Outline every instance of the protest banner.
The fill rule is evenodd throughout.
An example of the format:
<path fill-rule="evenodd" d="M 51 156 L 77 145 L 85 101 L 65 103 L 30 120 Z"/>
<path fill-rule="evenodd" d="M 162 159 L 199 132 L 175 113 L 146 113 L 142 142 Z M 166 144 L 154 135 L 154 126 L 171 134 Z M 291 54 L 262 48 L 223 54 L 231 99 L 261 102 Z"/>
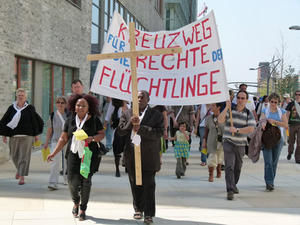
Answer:
<path fill-rule="evenodd" d="M 186 26 L 174 31 L 168 31 L 150 32 L 135 30 L 135 37 L 136 51 L 145 50 L 162 50 L 177 47 L 182 47 L 182 53 L 169 53 L 160 55 L 142 54 L 136 60 L 138 90 L 145 90 L 149 92 L 150 96 L 150 104 L 161 105 L 188 105 L 201 104 L 224 101 L 229 98 L 222 51 L 220 44 L 213 11 L 205 17 Z M 99 60 L 90 91 L 103 95 L 128 101 L 132 101 L 131 71 L 129 55 L 121 58 Z M 130 52 L 129 33 L 129 28 L 119 14 L 115 12 L 103 47 L 102 54 L 109 53 Z M 90 60 L 93 59 L 91 55 Z"/>

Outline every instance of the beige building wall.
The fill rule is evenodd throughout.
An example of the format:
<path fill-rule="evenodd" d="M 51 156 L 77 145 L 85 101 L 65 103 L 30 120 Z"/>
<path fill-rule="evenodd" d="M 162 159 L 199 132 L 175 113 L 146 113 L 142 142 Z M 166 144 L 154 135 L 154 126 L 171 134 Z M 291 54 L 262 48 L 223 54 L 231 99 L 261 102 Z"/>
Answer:
<path fill-rule="evenodd" d="M 0 119 L 14 99 L 14 92 L 16 87 L 15 76 L 15 56 L 20 56 L 31 59 L 37 62 L 34 67 L 34 104 L 39 112 L 41 109 L 41 95 L 42 91 L 41 84 L 41 67 L 39 61 L 75 68 L 79 72 L 79 76 L 85 84 L 85 87 L 89 87 L 90 63 L 85 59 L 91 50 L 90 36 L 91 30 L 91 10 L 92 1 L 81 1 L 81 7 L 74 6 L 70 1 L 64 0 L 41 0 L 37 1 L 27 0 L 8 0 L 6 1 L 1 1 L 0 10 L 0 98 L 1 105 L 0 112 Z M 8 146 L 3 144 L 1 139 L 0 144 L 0 162 L 8 158 Z"/>

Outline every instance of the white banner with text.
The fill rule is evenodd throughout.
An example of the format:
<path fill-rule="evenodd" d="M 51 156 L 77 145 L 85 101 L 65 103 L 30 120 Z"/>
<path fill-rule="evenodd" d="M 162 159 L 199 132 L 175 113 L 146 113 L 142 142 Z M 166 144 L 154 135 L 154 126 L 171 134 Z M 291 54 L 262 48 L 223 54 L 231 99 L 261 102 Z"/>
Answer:
<path fill-rule="evenodd" d="M 150 96 L 150 103 L 157 105 L 190 105 L 212 103 L 220 102 L 229 99 L 226 76 L 224 67 L 222 50 L 221 48 L 213 11 L 205 17 L 179 29 L 174 31 L 147 32 L 139 30 L 135 31 L 136 50 L 145 50 L 178 47 L 182 47 L 182 53 L 137 57 L 137 72 L 138 90 L 145 90 L 149 92 Z M 129 101 L 132 101 L 131 92 L 130 58 L 100 60 L 95 73 L 91 88 L 92 92 L 102 95 Z M 129 36 L 129 28 L 119 14 L 115 12 L 101 53 L 126 52 L 130 51 Z"/>

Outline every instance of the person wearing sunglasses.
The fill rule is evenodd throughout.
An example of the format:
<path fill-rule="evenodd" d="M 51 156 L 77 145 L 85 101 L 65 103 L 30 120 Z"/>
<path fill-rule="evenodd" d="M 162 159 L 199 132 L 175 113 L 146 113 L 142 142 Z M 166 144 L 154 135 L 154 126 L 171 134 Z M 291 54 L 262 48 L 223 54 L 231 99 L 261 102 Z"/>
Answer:
<path fill-rule="evenodd" d="M 274 191 L 274 181 L 276 173 L 277 166 L 280 154 L 284 143 L 283 137 L 283 128 L 288 128 L 288 125 L 286 115 L 286 110 L 278 107 L 280 101 L 280 97 L 277 93 L 272 93 L 269 97 L 270 106 L 269 106 L 262 110 L 260 121 L 262 121 L 262 129 L 265 130 L 267 122 L 273 126 L 279 127 L 281 131 L 281 137 L 279 141 L 275 140 L 268 140 L 274 143 L 271 148 L 263 144 L 264 169 L 264 177 L 266 185 L 266 191 Z"/>
<path fill-rule="evenodd" d="M 239 180 L 240 175 L 244 156 L 245 152 L 245 148 L 248 144 L 247 135 L 252 132 L 253 132 L 256 125 L 255 119 L 252 113 L 246 108 L 246 104 L 248 100 L 248 94 L 245 90 L 240 90 L 237 94 L 237 106 L 232 108 L 232 120 L 231 118 L 229 110 L 231 107 L 231 100 L 226 101 L 226 106 L 223 110 L 218 117 L 219 124 L 225 123 L 224 127 L 223 140 L 223 145 L 225 165 L 225 177 L 227 193 L 227 200 L 234 200 L 234 195 L 239 193 L 237 186 L 236 186 Z"/>
<path fill-rule="evenodd" d="M 300 163 L 300 90 L 295 91 L 295 101 L 290 102 L 286 108 L 289 128 L 288 152 L 288 154 L 287 159 L 290 160 L 292 156 L 293 155 L 295 142 L 296 142 L 296 148 L 294 156 L 295 157 L 295 161 L 296 163 Z"/>
<path fill-rule="evenodd" d="M 86 211 L 90 195 L 92 183 L 92 177 L 95 172 L 97 172 L 100 164 L 101 157 L 99 157 L 99 147 L 97 143 L 101 141 L 104 137 L 104 131 L 103 126 L 99 118 L 100 113 L 99 110 L 99 103 L 97 98 L 91 95 L 85 94 L 80 95 L 71 95 L 68 101 L 68 107 L 71 114 L 66 121 L 64 128 L 52 153 L 48 156 L 47 160 L 48 162 L 52 161 L 65 145 L 67 145 L 66 152 L 68 185 L 72 200 L 74 204 L 72 211 L 73 216 L 82 221 L 86 219 Z M 87 143 L 88 147 L 92 154 L 90 161 L 90 170 L 88 177 L 82 176 L 81 169 L 81 162 L 84 156 L 84 148 Z M 88 136 L 83 140 L 76 138 L 74 132 L 83 131 Z"/>
<path fill-rule="evenodd" d="M 49 145 L 52 153 L 63 131 L 63 129 L 66 119 L 67 119 L 66 106 L 67 101 L 66 101 L 65 97 L 61 96 L 60 96 L 56 98 L 55 105 L 56 111 L 55 111 L 51 113 L 48 121 L 47 122 L 47 127 L 48 127 L 46 136 L 46 140 L 43 146 L 45 150 Z M 50 190 L 57 190 L 58 188 L 57 183 L 58 185 L 59 176 L 60 162 L 62 157 L 62 160 L 65 158 L 60 155 L 56 155 L 50 165 L 50 172 L 48 188 Z M 63 175 L 64 173 L 63 179 L 64 177 L 64 184 L 67 184 L 67 178 L 65 174 L 65 172 L 66 166 L 62 166 L 64 167 Z M 64 156 L 65 148 L 63 148 L 62 153 L 63 151 L 62 155 Z M 63 165 L 65 165 L 65 162 L 63 161 Z"/>

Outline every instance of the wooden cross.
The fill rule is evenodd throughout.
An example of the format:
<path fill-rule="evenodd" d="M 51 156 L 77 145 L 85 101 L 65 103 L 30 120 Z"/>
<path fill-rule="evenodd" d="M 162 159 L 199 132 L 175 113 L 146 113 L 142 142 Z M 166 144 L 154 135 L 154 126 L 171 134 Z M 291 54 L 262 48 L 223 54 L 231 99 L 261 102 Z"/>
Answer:
<path fill-rule="evenodd" d="M 136 70 L 136 63 L 137 57 L 157 55 L 164 54 L 181 53 L 182 49 L 180 47 L 163 49 L 147 50 L 136 51 L 135 40 L 135 26 L 134 22 L 129 23 L 130 47 L 130 51 L 128 52 L 111 53 L 99 54 L 88 55 L 87 58 L 90 61 L 96 61 L 104 59 L 126 58 L 130 58 L 131 70 L 132 84 L 132 88 L 133 116 L 139 116 L 138 97 L 137 77 Z M 142 185 L 141 161 L 141 155 L 140 146 L 134 145 L 135 157 L 135 167 L 136 181 L 136 185 Z"/>

